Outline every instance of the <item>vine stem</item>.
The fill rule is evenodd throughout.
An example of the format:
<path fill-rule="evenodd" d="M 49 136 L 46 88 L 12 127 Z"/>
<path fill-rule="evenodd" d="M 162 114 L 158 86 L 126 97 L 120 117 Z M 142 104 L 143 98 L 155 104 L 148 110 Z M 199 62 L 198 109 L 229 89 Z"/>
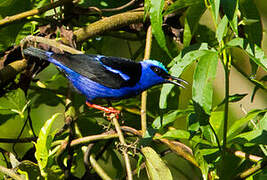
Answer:
<path fill-rule="evenodd" d="M 127 147 L 126 147 L 127 145 L 124 138 L 122 131 L 117 118 L 116 118 L 115 114 L 112 114 L 111 120 L 113 121 L 116 131 L 119 137 L 120 142 L 123 147 L 122 152 L 124 159 L 126 167 L 127 177 L 128 180 L 133 180 L 133 176 L 130 163 L 129 155 L 127 153 Z"/>
<path fill-rule="evenodd" d="M 147 99 L 147 91 L 143 91 L 141 97 L 141 127 L 143 138 L 145 134 L 146 133 L 147 125 L 146 109 Z M 144 60 L 146 60 L 150 58 L 151 51 L 152 39 L 152 29 L 150 25 L 147 30 L 146 41 L 146 43 L 144 55 Z"/>
<path fill-rule="evenodd" d="M 224 121 L 223 138 L 223 142 L 222 151 L 223 149 L 222 155 L 224 156 L 227 150 L 226 148 L 227 142 L 227 133 L 228 121 L 229 103 L 229 78 L 230 72 L 231 56 L 227 57 L 226 50 L 223 50 L 223 59 L 225 75 L 225 100 L 224 117 Z M 222 44 L 224 47 L 224 43 L 222 40 Z"/>

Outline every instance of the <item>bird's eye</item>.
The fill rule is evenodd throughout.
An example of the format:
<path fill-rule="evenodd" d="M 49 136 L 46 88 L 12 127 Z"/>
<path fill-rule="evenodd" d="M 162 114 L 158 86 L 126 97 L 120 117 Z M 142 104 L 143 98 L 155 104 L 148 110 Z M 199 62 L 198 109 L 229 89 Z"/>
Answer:
<path fill-rule="evenodd" d="M 151 67 L 151 68 L 153 72 L 154 72 L 159 75 L 161 75 L 163 72 L 161 68 L 154 66 Z"/>

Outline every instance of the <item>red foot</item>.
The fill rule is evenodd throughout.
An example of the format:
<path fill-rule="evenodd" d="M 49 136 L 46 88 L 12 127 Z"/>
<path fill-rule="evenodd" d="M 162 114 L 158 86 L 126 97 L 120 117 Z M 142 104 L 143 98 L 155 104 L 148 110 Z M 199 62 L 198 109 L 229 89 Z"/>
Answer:
<path fill-rule="evenodd" d="M 110 119 L 111 114 L 115 114 L 115 117 L 118 118 L 120 113 L 120 111 L 112 107 L 105 107 L 95 104 L 91 104 L 91 103 L 87 101 L 86 104 L 88 107 L 94 108 L 105 112 L 105 116 L 106 116 Z"/>

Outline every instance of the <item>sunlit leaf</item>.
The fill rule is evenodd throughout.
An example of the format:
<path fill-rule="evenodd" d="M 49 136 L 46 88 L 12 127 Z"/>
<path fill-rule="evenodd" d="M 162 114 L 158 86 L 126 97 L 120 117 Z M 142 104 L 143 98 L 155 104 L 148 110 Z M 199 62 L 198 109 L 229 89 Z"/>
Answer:
<path fill-rule="evenodd" d="M 212 12 L 215 19 L 216 24 L 218 19 L 219 14 L 220 2 L 220 0 L 210 0 L 210 4 L 212 8 Z"/>
<path fill-rule="evenodd" d="M 244 117 L 238 120 L 237 120 L 232 124 L 227 133 L 227 137 L 229 138 L 233 138 L 234 137 L 241 132 L 242 132 L 242 131 L 246 126 L 248 122 L 254 118 L 260 113 L 266 112 L 267 110 L 261 110 L 255 109 L 250 112 Z"/>
<path fill-rule="evenodd" d="M 236 38 L 227 43 L 227 46 L 234 47 L 238 47 L 242 48 L 255 63 L 260 66 L 266 71 L 267 71 L 267 59 L 264 53 L 264 52 L 259 46 L 255 45 L 251 46 L 251 45 L 248 41 L 248 40 L 241 38 Z"/>
<path fill-rule="evenodd" d="M 181 9 L 192 6 L 193 5 L 194 5 L 198 4 L 202 2 L 201 0 L 178 0 L 176 1 L 169 6 L 167 8 L 164 12 L 164 15 L 170 14 Z"/>
<path fill-rule="evenodd" d="M 185 47 L 189 46 L 192 38 L 196 31 L 198 26 L 199 20 L 204 12 L 205 12 L 206 8 L 205 9 L 204 1 L 201 2 L 201 3 L 190 6 L 187 10 L 186 15 L 184 28 L 183 43 Z"/>
<path fill-rule="evenodd" d="M 228 20 L 226 16 L 226 14 L 221 20 L 219 24 L 218 23 L 218 27 L 216 31 L 216 37 L 219 43 L 220 43 L 225 36 L 226 36 L 227 30 Z"/>
<path fill-rule="evenodd" d="M 233 138 L 231 139 L 229 139 L 229 143 L 242 144 L 240 145 L 244 144 L 246 146 L 253 146 L 262 144 L 264 145 L 266 144 L 267 132 L 263 130 L 256 129 L 251 131 L 239 134 Z"/>
<path fill-rule="evenodd" d="M 221 139 L 222 139 L 223 126 L 224 112 L 222 111 L 214 111 L 216 112 L 211 112 L 211 115 L 209 121 L 215 131 L 215 132 L 220 140 Z"/>
<path fill-rule="evenodd" d="M 9 25 L 5 27 L 1 27 L 0 36 L 5 38 L 0 38 L 0 52 L 3 51 L 14 44 L 18 34 L 21 31 L 23 26 L 25 22 L 26 21 L 22 20 L 15 23 Z M 31 7 L 31 1 L 29 0 L 22 0 L 24 1 L 18 0 L 5 0 L 3 4 L 1 1 L 0 6 L 0 19 L 4 18 L 7 16 L 11 16 L 21 12 L 23 12 L 30 9 Z M 30 30 L 28 33 L 30 34 Z"/>
<path fill-rule="evenodd" d="M 149 12 L 150 14 L 150 18 L 152 30 L 152 32 L 160 47 L 167 53 L 170 58 L 171 56 L 171 55 L 166 45 L 166 41 L 165 36 L 162 29 L 163 17 L 162 13 L 164 5 L 164 0 L 150 0 L 151 4 L 150 3 L 150 8 Z"/>
<path fill-rule="evenodd" d="M 245 36 L 248 40 L 251 45 L 255 44 L 260 47 L 263 35 L 262 24 L 260 14 L 257 7 L 256 6 L 254 1 L 252 0 L 240 0 L 240 8 L 241 14 L 243 18 L 244 25 L 244 30 Z M 252 70 L 252 75 L 255 75 L 258 67 L 256 63 L 252 61 L 249 62 L 251 62 Z"/>
<path fill-rule="evenodd" d="M 147 173 L 149 177 L 149 179 L 154 180 L 173 180 L 172 175 L 170 170 L 163 161 L 160 157 L 152 148 L 148 147 L 145 147 L 141 149 L 142 152 L 145 157 L 145 161 Z"/>
<path fill-rule="evenodd" d="M 218 56 L 217 52 L 210 51 L 206 51 L 206 52 L 207 53 L 202 56 L 201 57 L 194 73 L 193 81 L 192 94 L 193 101 L 202 107 L 207 114 L 210 114 L 211 109 L 212 105 L 213 85 L 213 82 L 215 78 L 216 74 L 217 67 L 218 61 Z"/>
<path fill-rule="evenodd" d="M 235 95 L 230 95 L 228 99 L 228 101 L 234 103 L 232 102 L 237 102 L 241 100 L 246 96 L 248 95 L 246 94 L 233 94 Z M 216 106 L 220 106 L 224 104 L 226 100 L 225 99 L 218 105 Z"/>
<path fill-rule="evenodd" d="M 203 43 L 199 46 L 190 46 L 182 51 L 181 52 L 177 57 L 175 57 L 171 63 L 172 66 L 170 70 L 170 74 L 173 76 L 178 77 L 181 75 L 185 68 L 195 61 L 197 59 L 206 54 L 207 47 L 207 43 Z M 164 84 L 161 91 L 160 97 L 159 106 L 161 109 L 165 109 L 167 104 L 167 98 L 169 94 L 174 86 L 173 84 Z"/>
<path fill-rule="evenodd" d="M 49 119 L 46 122 L 42 128 L 40 132 L 36 144 L 35 142 L 36 153 L 35 151 L 35 156 L 37 160 L 42 176 L 47 176 L 46 168 L 48 161 L 50 150 L 51 144 L 55 134 L 50 132 L 53 124 L 56 119 L 60 114 L 61 113 L 56 113 Z"/>
<path fill-rule="evenodd" d="M 238 4 L 238 0 L 223 0 L 222 3 L 222 5 L 224 12 L 228 19 L 231 27 L 233 31 L 234 31 L 237 36 L 238 34 L 237 22 L 238 18 L 237 20 Z"/>
<path fill-rule="evenodd" d="M 176 129 L 178 130 L 172 130 L 168 131 L 159 138 L 163 138 L 175 140 L 180 140 L 185 139 L 193 142 L 194 143 L 198 144 L 199 143 L 208 145 L 212 145 L 211 143 L 196 135 L 192 135 L 189 131 L 184 130 L 180 130 Z"/>
<path fill-rule="evenodd" d="M 184 115 L 187 115 L 185 114 L 189 112 L 188 111 L 180 110 L 176 110 L 176 111 L 166 114 L 162 117 L 164 118 L 162 120 L 161 117 L 158 117 L 153 121 L 152 126 L 153 128 L 158 129 L 162 127 L 164 127 L 169 124 L 173 122 L 178 118 Z"/>

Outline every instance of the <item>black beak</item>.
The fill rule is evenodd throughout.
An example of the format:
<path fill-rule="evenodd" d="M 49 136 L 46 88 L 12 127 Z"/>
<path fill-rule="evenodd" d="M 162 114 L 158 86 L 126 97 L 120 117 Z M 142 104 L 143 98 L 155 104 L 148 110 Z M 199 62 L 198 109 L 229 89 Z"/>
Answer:
<path fill-rule="evenodd" d="M 170 75 L 169 74 L 166 78 L 166 82 L 169 83 L 170 83 L 174 84 L 183 88 L 186 88 L 181 84 L 178 82 L 182 82 L 186 84 L 187 86 L 188 84 L 189 83 L 184 80 Z"/>

